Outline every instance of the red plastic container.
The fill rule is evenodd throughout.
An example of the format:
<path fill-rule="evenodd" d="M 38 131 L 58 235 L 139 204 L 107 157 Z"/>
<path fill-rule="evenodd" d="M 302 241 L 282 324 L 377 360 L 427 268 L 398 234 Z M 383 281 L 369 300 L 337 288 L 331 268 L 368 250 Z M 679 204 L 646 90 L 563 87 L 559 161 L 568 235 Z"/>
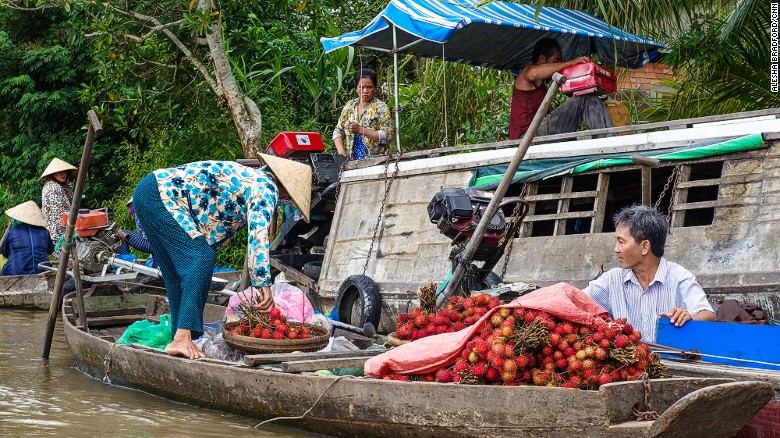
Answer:
<path fill-rule="evenodd" d="M 322 138 L 320 134 L 315 132 L 281 132 L 270 142 L 266 152 L 270 154 L 285 158 L 306 158 L 311 153 L 318 153 L 324 151 L 324 146 Z"/>
<path fill-rule="evenodd" d="M 108 213 L 104 210 L 93 210 L 87 213 L 78 213 L 75 225 L 75 232 L 78 237 L 89 237 L 94 235 L 99 231 L 108 227 Z M 66 213 L 61 216 L 61 226 L 66 227 L 69 214 Z"/>
<path fill-rule="evenodd" d="M 584 95 L 588 94 L 603 95 L 616 91 L 616 83 L 617 77 L 614 72 L 602 66 L 591 62 L 573 65 L 565 68 L 560 71 L 561 74 L 567 77 L 567 82 L 560 87 L 561 92 L 568 95 Z"/>

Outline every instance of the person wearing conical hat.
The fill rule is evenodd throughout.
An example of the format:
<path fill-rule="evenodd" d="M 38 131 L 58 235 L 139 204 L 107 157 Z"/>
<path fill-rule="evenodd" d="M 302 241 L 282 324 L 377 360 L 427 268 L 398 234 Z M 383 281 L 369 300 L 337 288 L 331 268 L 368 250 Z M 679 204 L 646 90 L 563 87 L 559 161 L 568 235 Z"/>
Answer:
<path fill-rule="evenodd" d="M 64 228 L 60 225 L 62 215 L 69 212 L 73 196 L 73 186 L 69 180 L 70 174 L 76 171 L 76 167 L 58 158 L 53 158 L 39 178 L 41 181 L 45 181 L 42 191 L 41 208 L 52 241 L 56 244 L 64 232 Z"/>
<path fill-rule="evenodd" d="M 46 222 L 40 209 L 34 201 L 31 200 L 9 209 L 5 212 L 10 218 L 9 228 L 4 238 L 0 244 L 0 253 L 9 260 L 2 267 L 1 275 L 23 275 L 36 274 L 43 271 L 37 264 L 48 260 L 48 254 L 53 253 L 54 247 L 46 227 Z"/>
<path fill-rule="evenodd" d="M 252 286 L 259 289 L 260 311 L 270 312 L 274 305 L 270 290 L 271 278 L 269 251 L 269 227 L 277 203 L 288 199 L 298 207 L 308 223 L 310 212 L 312 172 L 310 166 L 274 156 L 259 154 L 264 167 L 256 169 L 227 161 L 207 161 L 185 164 L 178 167 L 156 170 L 140 181 L 133 194 L 133 208 L 146 234 L 166 287 L 170 310 L 173 340 L 166 348 L 167 354 L 192 358 L 204 357 L 192 340 L 203 333 L 202 315 L 216 260 L 216 250 L 235 236 L 244 225 L 248 225 L 247 261 Z"/>

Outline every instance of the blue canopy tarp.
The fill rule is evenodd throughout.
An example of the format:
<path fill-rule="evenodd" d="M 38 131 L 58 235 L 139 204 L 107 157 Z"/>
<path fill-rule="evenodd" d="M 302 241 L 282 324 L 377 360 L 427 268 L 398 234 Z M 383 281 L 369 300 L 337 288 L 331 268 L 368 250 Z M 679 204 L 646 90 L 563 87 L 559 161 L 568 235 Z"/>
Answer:
<path fill-rule="evenodd" d="M 363 29 L 331 38 L 322 38 L 321 42 L 326 52 L 349 46 L 359 46 L 382 51 L 390 51 L 393 47 L 393 25 L 396 25 L 398 52 L 438 58 L 461 62 L 502 69 L 517 70 L 531 63 L 531 53 L 536 42 L 545 37 L 557 39 L 563 49 L 564 59 L 597 53 L 601 61 L 608 65 L 615 64 L 626 67 L 638 68 L 658 56 L 662 43 L 646 39 L 611 26 L 599 19 L 584 12 L 559 8 L 543 7 L 536 19 L 537 6 L 496 1 L 478 8 L 479 0 L 391 0 L 387 7 Z"/>

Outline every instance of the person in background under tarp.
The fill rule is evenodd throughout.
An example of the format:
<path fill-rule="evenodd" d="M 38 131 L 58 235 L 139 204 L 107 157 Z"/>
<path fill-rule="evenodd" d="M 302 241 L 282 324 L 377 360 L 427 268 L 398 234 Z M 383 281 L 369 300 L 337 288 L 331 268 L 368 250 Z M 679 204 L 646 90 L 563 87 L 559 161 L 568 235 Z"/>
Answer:
<path fill-rule="evenodd" d="M 74 188 L 69 179 L 70 174 L 76 171 L 76 167 L 58 158 L 53 158 L 42 174 L 39 179 L 46 182 L 42 189 L 42 213 L 47 223 L 46 227 L 49 231 L 50 237 L 56 246 L 60 238 L 64 233 L 64 227 L 61 226 L 61 218 L 63 214 L 69 213 L 72 201 Z M 56 256 L 60 255 L 58 247 L 54 254 Z"/>
<path fill-rule="evenodd" d="M 11 220 L 7 233 L 0 244 L 0 251 L 8 260 L 2 268 L 0 275 L 27 275 L 40 273 L 44 270 L 38 267 L 39 263 L 48 261 L 48 254 L 52 253 L 55 248 L 46 228 L 47 223 L 39 207 L 34 201 L 31 200 L 9 209 L 5 212 Z"/>
<path fill-rule="evenodd" d="M 510 140 L 519 139 L 528 129 L 547 92 L 544 82 L 565 67 L 590 61 L 588 57 L 581 56 L 567 61 L 562 61 L 562 49 L 556 40 L 549 38 L 542 38 L 534 47 L 532 54 L 532 65 L 525 67 L 514 81 L 510 115 Z M 580 122 L 584 121 L 590 129 L 596 129 L 613 127 L 613 123 L 604 105 L 596 95 L 571 96 L 564 104 L 547 114 L 540 125 L 536 135 L 549 135 L 576 131 Z"/>
<path fill-rule="evenodd" d="M 691 320 L 714 321 L 716 317 L 703 289 L 693 274 L 681 266 L 663 258 L 668 226 L 666 219 L 656 208 L 637 205 L 621 209 L 614 217 L 616 244 L 614 248 L 620 267 L 611 269 L 592 281 L 583 291 L 607 311 L 613 319 L 624 318 L 642 333 L 642 341 L 655 342 L 656 322 L 659 316 L 670 318 L 670 322 L 678 327 Z"/>
<path fill-rule="evenodd" d="M 383 155 L 387 155 L 389 145 L 393 137 L 394 133 L 389 110 L 385 103 L 375 98 L 377 86 L 377 75 L 372 69 L 362 69 L 355 75 L 356 91 L 358 97 L 347 102 L 335 127 L 332 137 L 338 153 L 345 156 L 349 159 L 359 160 Z"/>
<path fill-rule="evenodd" d="M 137 231 L 125 230 L 115 230 L 114 235 L 124 243 L 117 249 L 117 254 L 130 254 L 130 247 L 141 252 L 152 254 L 151 247 L 141 224 L 138 218 L 135 214 L 133 204 L 133 198 L 131 197 L 127 203 L 129 214 L 134 217 Z M 157 268 L 157 263 L 152 258 L 152 267 Z"/>
<path fill-rule="evenodd" d="M 193 342 L 193 336 L 200 336 L 203 331 L 203 312 L 216 260 L 216 249 L 233 238 L 241 227 L 248 224 L 248 253 L 247 260 L 251 284 L 259 290 L 259 311 L 269 312 L 274 306 L 271 290 L 271 277 L 268 230 L 277 202 L 288 197 L 300 208 L 306 222 L 310 220 L 310 208 L 312 175 L 310 166 L 278 157 L 260 154 L 259 157 L 266 167 L 255 169 L 227 161 L 208 161 L 185 164 L 178 167 L 155 170 L 140 181 L 133 194 L 135 212 L 145 232 L 165 283 L 170 309 L 173 340 L 165 349 L 169 355 L 199 358 L 204 355 Z"/>

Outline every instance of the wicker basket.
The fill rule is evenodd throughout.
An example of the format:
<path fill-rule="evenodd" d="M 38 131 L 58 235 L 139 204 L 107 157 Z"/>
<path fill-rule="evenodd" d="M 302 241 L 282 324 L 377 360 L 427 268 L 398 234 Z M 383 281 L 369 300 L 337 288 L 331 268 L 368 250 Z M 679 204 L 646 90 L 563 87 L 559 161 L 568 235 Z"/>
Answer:
<path fill-rule="evenodd" d="M 396 337 L 395 334 L 397 333 L 393 332 L 387 335 L 387 342 L 392 345 L 397 346 L 398 346 L 412 342 L 409 340 L 403 340 Z"/>
<path fill-rule="evenodd" d="M 247 353 L 288 353 L 296 351 L 301 351 L 308 352 L 320 350 L 329 344 L 329 335 L 325 330 L 320 327 L 307 324 L 300 324 L 309 328 L 311 337 L 307 339 L 284 339 L 280 340 L 272 339 L 263 339 L 240 335 L 233 334 L 223 327 L 223 337 L 227 344 L 237 349 Z"/>

